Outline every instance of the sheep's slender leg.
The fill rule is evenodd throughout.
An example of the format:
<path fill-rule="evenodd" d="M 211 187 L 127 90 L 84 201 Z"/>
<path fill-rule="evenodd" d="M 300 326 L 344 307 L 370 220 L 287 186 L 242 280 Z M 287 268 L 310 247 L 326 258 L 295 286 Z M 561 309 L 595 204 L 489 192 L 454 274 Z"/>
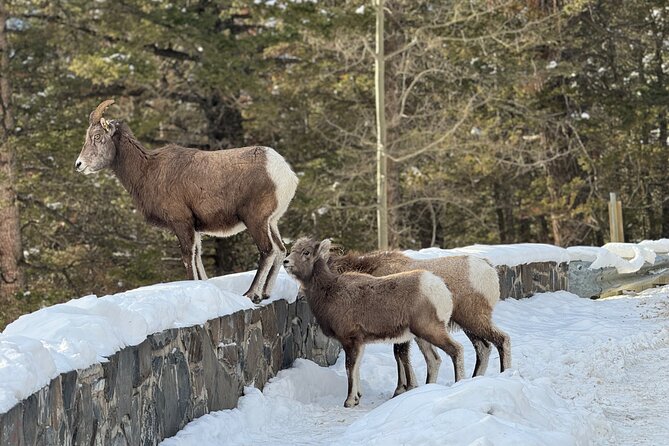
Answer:
<path fill-rule="evenodd" d="M 501 372 L 511 368 L 511 352 L 510 337 L 504 332 L 492 324 L 491 325 L 491 337 L 489 338 L 498 350 L 500 359 L 500 368 Z"/>
<path fill-rule="evenodd" d="M 259 265 L 255 276 L 249 289 L 244 295 L 250 299 L 255 303 L 261 302 L 261 292 L 273 263 L 277 253 L 270 236 L 269 222 L 266 220 L 260 224 L 248 226 L 248 230 L 260 252 L 260 256 Z"/>
<path fill-rule="evenodd" d="M 498 349 L 500 360 L 500 370 L 503 371 L 511 367 L 511 355 L 510 338 L 508 334 L 498 328 L 492 321 L 490 317 L 485 318 L 481 317 L 476 323 L 469 324 L 464 331 L 469 335 L 470 333 L 477 337 L 493 344 Z"/>
<path fill-rule="evenodd" d="M 464 360 L 463 347 L 451 337 L 443 323 L 440 321 L 436 321 L 432 324 L 427 324 L 427 326 L 422 326 L 412 327 L 412 332 L 417 336 L 431 343 L 440 348 L 451 357 L 454 367 L 455 383 L 464 377 Z"/>
<path fill-rule="evenodd" d="M 410 345 L 407 341 L 406 343 L 396 344 L 393 345 L 393 349 L 394 357 L 396 362 L 397 370 L 397 385 L 395 390 L 393 394 L 393 398 L 394 397 L 407 391 L 406 367 L 402 359 L 405 350 L 408 350 Z"/>
<path fill-rule="evenodd" d="M 190 227 L 173 228 L 179 242 L 183 263 L 186 268 L 187 278 L 191 280 L 197 280 L 196 272 L 194 267 L 195 263 L 194 258 L 194 230 Z"/>
<path fill-rule="evenodd" d="M 286 255 L 286 249 L 283 243 L 277 226 L 277 221 L 270 223 L 270 235 L 274 247 L 277 252 L 263 289 L 263 294 L 262 299 L 268 299 L 273 288 Z"/>
<path fill-rule="evenodd" d="M 412 367 L 410 361 L 410 342 L 405 342 L 407 343 L 394 344 L 394 354 L 398 370 L 398 383 L 394 393 L 393 397 L 417 387 L 417 381 Z"/>
<path fill-rule="evenodd" d="M 361 343 L 357 357 L 357 359 L 354 365 L 354 376 L 355 396 L 356 394 L 359 401 L 362 396 L 360 376 L 360 367 L 365 348 L 365 344 Z"/>
<path fill-rule="evenodd" d="M 489 363 L 489 358 L 491 351 L 491 347 L 490 342 L 474 334 L 467 330 L 463 330 L 472 343 L 476 352 L 476 362 L 472 376 L 479 376 L 484 375 Z"/>
<path fill-rule="evenodd" d="M 201 236 L 199 232 L 195 232 L 194 254 L 196 266 L 196 270 L 199 280 L 207 280 L 207 277 L 205 269 L 203 265 L 201 257 L 202 253 L 202 245 Z"/>
<path fill-rule="evenodd" d="M 435 348 L 428 342 L 420 338 L 415 338 L 416 342 L 425 359 L 427 366 L 426 384 L 436 383 L 440 367 L 442 360 Z"/>
<path fill-rule="evenodd" d="M 361 351 L 361 344 L 352 342 L 343 346 L 345 353 L 345 364 L 347 372 L 348 382 L 348 395 L 344 405 L 346 407 L 352 407 L 359 404 L 358 388 L 356 380 L 357 369 L 359 358 Z"/>

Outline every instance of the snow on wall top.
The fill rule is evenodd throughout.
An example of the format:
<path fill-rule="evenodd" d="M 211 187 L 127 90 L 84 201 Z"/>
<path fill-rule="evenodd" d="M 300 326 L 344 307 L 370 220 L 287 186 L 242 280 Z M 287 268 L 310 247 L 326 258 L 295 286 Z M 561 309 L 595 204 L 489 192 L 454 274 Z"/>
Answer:
<path fill-rule="evenodd" d="M 657 254 L 669 254 L 669 239 L 662 239 L 653 241 L 646 240 L 639 243 L 608 243 L 602 247 L 578 246 L 563 248 L 552 245 L 527 243 L 506 245 L 484 245 L 480 244 L 454 249 L 427 248 L 418 251 L 410 250 L 404 251 L 408 256 L 417 259 L 462 255 L 472 255 L 487 259 L 494 266 L 506 265 L 513 266 L 524 264 L 544 262 L 569 263 L 571 261 L 585 261 L 592 262 L 589 269 L 599 269 L 609 267 L 615 267 L 620 274 L 637 272 L 646 264 L 654 264 Z"/>
<path fill-rule="evenodd" d="M 633 243 L 607 243 L 602 247 L 576 246 L 567 248 L 571 261 L 587 261 L 592 262 L 588 269 L 599 269 L 609 267 L 614 267 L 621 274 L 633 273 L 641 269 L 647 263 L 653 265 L 658 254 L 665 254 L 669 253 L 669 239 L 662 239 L 654 241 L 645 240 L 637 244 Z"/>
<path fill-rule="evenodd" d="M 428 248 L 417 251 L 408 250 L 404 252 L 409 256 L 416 259 L 421 259 L 448 256 L 465 255 L 472 255 L 487 259 L 492 265 L 497 266 L 501 265 L 514 266 L 522 264 L 545 262 L 553 261 L 558 263 L 569 262 L 570 258 L 568 253 L 565 249 L 553 245 L 529 243 L 523 243 L 521 244 L 497 245 L 488 245 L 476 244 L 471 246 L 451 249 Z"/>
<path fill-rule="evenodd" d="M 255 271 L 214 278 L 207 281 L 186 281 L 154 285 L 100 298 L 91 295 L 49 307 L 22 316 L 7 326 L 0 336 L 0 413 L 6 412 L 19 402 L 46 385 L 59 374 L 88 367 L 97 362 L 105 362 L 107 357 L 127 346 L 139 345 L 148 335 L 168 329 L 202 324 L 211 319 L 256 306 L 242 294 L 252 282 Z M 271 299 L 263 304 L 279 299 L 294 301 L 299 287 L 283 270 L 276 283 Z"/>

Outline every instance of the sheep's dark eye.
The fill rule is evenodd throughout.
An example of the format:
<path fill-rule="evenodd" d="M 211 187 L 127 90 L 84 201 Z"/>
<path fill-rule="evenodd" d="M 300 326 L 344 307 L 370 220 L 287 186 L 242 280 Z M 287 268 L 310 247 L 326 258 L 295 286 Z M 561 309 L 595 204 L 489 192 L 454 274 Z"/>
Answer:
<path fill-rule="evenodd" d="M 101 136 L 100 134 L 96 134 L 94 137 L 94 141 L 98 142 L 99 140 L 100 142 Z"/>
<path fill-rule="evenodd" d="M 306 258 L 307 257 L 310 255 L 310 252 L 308 251 L 304 251 L 303 254 Z"/>

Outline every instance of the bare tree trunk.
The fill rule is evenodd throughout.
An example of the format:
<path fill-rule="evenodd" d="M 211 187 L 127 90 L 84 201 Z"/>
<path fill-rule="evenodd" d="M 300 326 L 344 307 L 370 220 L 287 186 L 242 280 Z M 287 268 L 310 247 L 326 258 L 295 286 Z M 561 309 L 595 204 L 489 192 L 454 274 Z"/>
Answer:
<path fill-rule="evenodd" d="M 385 69 L 384 38 L 384 0 L 376 0 L 376 42 L 375 65 L 375 88 L 376 104 L 377 126 L 377 174 L 376 178 L 377 188 L 377 215 L 378 249 L 384 250 L 388 249 L 388 203 L 387 190 L 388 186 L 387 171 L 386 140 L 385 100 L 385 81 L 384 83 Z"/>
<path fill-rule="evenodd" d="M 12 308 L 11 299 L 23 286 L 23 275 L 20 267 L 21 253 L 20 223 L 15 184 L 15 151 L 9 136 L 13 130 L 14 125 L 11 107 L 11 92 L 9 78 L 9 49 L 6 34 L 6 13 L 4 0 L 0 0 L 0 119 L 1 123 L 0 134 L 0 308 L 4 312 Z"/>

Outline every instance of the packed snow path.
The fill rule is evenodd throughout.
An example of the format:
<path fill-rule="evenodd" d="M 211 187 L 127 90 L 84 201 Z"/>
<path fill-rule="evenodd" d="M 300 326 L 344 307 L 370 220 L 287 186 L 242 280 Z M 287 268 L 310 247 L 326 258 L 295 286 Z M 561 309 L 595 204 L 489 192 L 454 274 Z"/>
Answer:
<path fill-rule="evenodd" d="M 334 367 L 322 368 L 307 360 L 298 360 L 292 369 L 282 372 L 266 386 L 263 392 L 248 387 L 237 409 L 212 413 L 192 422 L 175 437 L 164 441 L 162 445 L 254 444 L 277 445 L 349 444 L 550 445 L 587 444 L 610 445 L 663 445 L 669 437 L 669 286 L 633 296 L 623 296 L 596 301 L 579 298 L 566 292 L 545 293 L 526 300 L 500 302 L 495 311 L 495 321 L 512 335 L 513 370 L 499 375 L 497 357 L 494 353 L 486 376 L 453 384 L 452 366 L 447 357 L 442 364 L 438 384 L 423 386 L 391 400 L 396 371 L 390 345 L 371 345 L 367 347 L 361 370 L 363 396 L 360 406 L 350 410 L 342 407 L 346 392 L 346 380 L 342 357 Z M 462 333 L 457 333 L 467 352 L 466 367 L 470 373 L 474 362 L 473 349 Z M 411 357 L 420 379 L 425 376 L 425 363 L 415 347 Z"/>

